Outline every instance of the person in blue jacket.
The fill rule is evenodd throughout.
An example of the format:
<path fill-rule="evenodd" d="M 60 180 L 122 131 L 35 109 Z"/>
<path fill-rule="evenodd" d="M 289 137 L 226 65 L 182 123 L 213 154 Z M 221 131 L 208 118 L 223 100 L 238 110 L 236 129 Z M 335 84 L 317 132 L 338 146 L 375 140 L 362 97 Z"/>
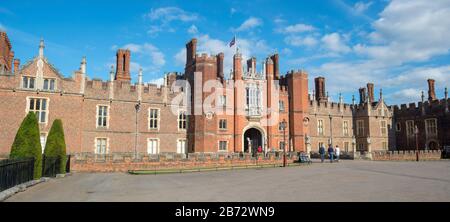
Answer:
<path fill-rule="evenodd" d="M 324 162 L 325 154 L 325 149 L 322 144 L 319 148 L 319 152 L 321 159 L 322 164 Z"/>
<path fill-rule="evenodd" d="M 334 154 L 334 150 L 331 144 L 330 145 L 328 149 L 328 152 L 330 160 L 330 164 L 331 163 L 333 162 Z"/>

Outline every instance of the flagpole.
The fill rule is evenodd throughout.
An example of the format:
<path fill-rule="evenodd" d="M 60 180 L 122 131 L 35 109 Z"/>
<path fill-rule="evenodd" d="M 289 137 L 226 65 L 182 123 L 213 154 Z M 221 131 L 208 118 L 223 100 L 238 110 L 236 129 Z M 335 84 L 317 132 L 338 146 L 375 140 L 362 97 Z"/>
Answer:
<path fill-rule="evenodd" d="M 238 43 L 236 33 L 234 37 L 235 39 L 235 45 L 236 45 L 235 49 L 236 53 L 234 54 L 237 54 L 238 50 Z"/>

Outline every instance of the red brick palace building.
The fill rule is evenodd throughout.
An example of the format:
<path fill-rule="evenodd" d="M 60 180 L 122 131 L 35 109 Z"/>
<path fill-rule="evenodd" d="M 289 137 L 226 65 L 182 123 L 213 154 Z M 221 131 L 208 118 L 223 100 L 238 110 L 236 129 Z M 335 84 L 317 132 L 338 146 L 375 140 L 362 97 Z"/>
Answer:
<path fill-rule="evenodd" d="M 130 67 L 131 55 L 128 49 L 118 49 L 116 66 L 111 68 L 109 81 L 88 78 L 86 58 L 81 59 L 80 67 L 70 78 L 62 74 L 45 58 L 43 40 L 39 45 L 38 55 L 23 65 L 15 58 L 7 33 L 0 32 L 0 112 L 2 116 L 0 123 L 0 154 L 7 155 L 21 122 L 28 112 L 35 112 L 38 117 L 42 141 L 44 145 L 53 120 L 62 119 L 64 126 L 68 153 L 92 153 L 103 154 L 136 152 L 150 154 L 169 153 L 216 152 L 243 152 L 254 153 L 260 147 L 266 152 L 285 148 L 289 151 L 317 151 L 320 144 L 339 145 L 344 152 L 396 149 L 396 134 L 393 107 L 385 105 L 381 91 L 378 99 L 374 98 L 374 85 L 370 83 L 360 90 L 360 101 L 345 105 L 341 96 L 338 102 L 331 102 L 325 90 L 325 80 L 322 76 L 315 79 L 315 88 L 312 94 L 308 93 L 308 74 L 304 71 L 292 71 L 280 76 L 278 54 L 271 55 L 262 62 L 262 68 L 258 71 L 255 58 L 244 61 L 238 50 L 233 57 L 233 68 L 229 80 L 224 77 L 224 54 L 212 55 L 196 54 L 197 39 L 192 39 L 187 46 L 185 73 L 167 73 L 161 86 L 142 83 L 142 70 L 136 83 L 131 82 Z"/>

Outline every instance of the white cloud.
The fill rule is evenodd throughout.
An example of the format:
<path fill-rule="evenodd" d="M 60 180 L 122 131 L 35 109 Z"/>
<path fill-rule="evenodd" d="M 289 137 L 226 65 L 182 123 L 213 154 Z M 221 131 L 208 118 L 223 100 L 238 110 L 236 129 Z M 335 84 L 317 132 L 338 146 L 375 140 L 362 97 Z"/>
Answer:
<path fill-rule="evenodd" d="M 163 23 L 167 23 L 173 21 L 179 21 L 186 22 L 195 21 L 199 18 L 197 14 L 188 12 L 181 9 L 177 7 L 164 7 L 160 8 L 154 9 L 152 7 L 151 11 L 146 15 L 150 20 L 154 21 L 159 20 L 163 22 Z"/>
<path fill-rule="evenodd" d="M 138 72 L 140 67 L 142 67 L 144 71 L 149 71 L 147 72 L 155 73 L 159 72 L 161 67 L 166 63 L 164 54 L 156 47 L 149 43 L 139 44 L 129 43 L 122 47 L 123 48 L 128 49 L 133 53 L 132 58 L 134 57 L 138 58 L 135 60 L 141 63 L 133 62 L 129 64 L 131 65 L 130 70 L 133 72 Z"/>
<path fill-rule="evenodd" d="M 349 47 L 344 43 L 340 34 L 336 33 L 332 33 L 330 34 L 324 35 L 321 40 L 324 44 L 324 47 L 329 50 L 333 52 L 340 53 L 347 53 L 351 51 Z"/>
<path fill-rule="evenodd" d="M 156 36 L 159 32 L 166 31 L 171 32 L 175 32 L 176 30 L 175 28 L 171 27 L 171 23 L 176 21 L 184 23 L 188 22 L 197 21 L 200 17 L 195 13 L 187 12 L 180 8 L 176 7 L 163 7 L 161 8 L 153 9 L 148 13 L 144 15 L 144 17 L 150 19 L 153 23 L 150 27 L 147 33 L 152 36 Z"/>
<path fill-rule="evenodd" d="M 198 33 L 198 28 L 194 25 L 190 26 L 190 28 L 188 29 L 188 33 L 193 35 Z"/>
<path fill-rule="evenodd" d="M 174 57 L 175 61 L 175 64 L 178 66 L 184 66 L 186 62 L 186 48 L 182 48 Z"/>
<path fill-rule="evenodd" d="M 292 54 L 292 50 L 288 48 L 284 48 L 282 51 L 282 54 L 288 56 L 290 56 Z"/>
<path fill-rule="evenodd" d="M 393 0 L 380 14 L 380 18 L 372 24 L 374 30 L 370 35 L 371 39 L 375 45 L 359 45 L 357 50 L 360 54 L 365 55 L 372 59 L 381 60 L 392 63 L 394 65 L 400 65 L 409 62 L 426 61 L 434 56 L 448 54 L 450 47 L 450 41 L 447 40 L 450 35 L 450 5 L 450 1 L 427 1 L 413 0 L 409 1 Z"/>
<path fill-rule="evenodd" d="M 245 21 L 236 29 L 233 30 L 238 32 L 249 30 L 255 28 L 259 26 L 262 26 L 263 23 L 261 19 L 253 17 L 251 17 Z"/>
<path fill-rule="evenodd" d="M 289 45 L 296 46 L 306 46 L 308 47 L 315 46 L 318 42 L 314 37 L 310 36 L 305 37 L 295 36 L 287 36 L 284 40 L 285 43 Z"/>
<path fill-rule="evenodd" d="M 155 84 L 159 86 L 164 84 L 164 77 L 160 77 L 162 78 L 153 79 L 148 82 L 148 83 L 153 84 Z"/>
<path fill-rule="evenodd" d="M 164 30 L 163 29 L 161 26 L 160 26 L 155 25 L 151 26 L 149 30 L 146 32 L 151 35 L 155 35 L 160 32 Z"/>
<path fill-rule="evenodd" d="M 307 32 L 314 31 L 315 29 L 315 27 L 306 24 L 298 23 L 299 24 L 292 25 L 285 27 L 277 29 L 276 31 L 280 33 L 296 33 Z"/>
<path fill-rule="evenodd" d="M 358 2 L 353 6 L 353 10 L 357 13 L 362 13 L 366 11 L 373 3 L 374 2 L 368 2 L 366 3 L 362 2 Z"/>
<path fill-rule="evenodd" d="M 420 90 L 416 88 L 408 88 L 400 90 L 399 90 L 393 93 L 386 95 L 385 97 L 390 100 L 394 102 L 392 103 L 399 104 L 404 104 L 410 102 L 416 102 L 421 100 L 421 90 Z M 427 95 L 425 91 L 424 93 L 425 97 Z"/>

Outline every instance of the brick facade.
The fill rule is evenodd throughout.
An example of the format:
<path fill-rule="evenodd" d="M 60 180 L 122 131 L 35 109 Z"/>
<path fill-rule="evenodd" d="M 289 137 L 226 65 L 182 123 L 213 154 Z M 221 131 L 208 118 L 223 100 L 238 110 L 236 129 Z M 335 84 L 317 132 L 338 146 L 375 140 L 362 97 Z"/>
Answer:
<path fill-rule="evenodd" d="M 337 103 L 329 101 L 325 88 L 325 79 L 321 77 L 316 79 L 315 93 L 308 95 L 308 74 L 302 70 L 289 72 L 284 75 L 279 74 L 279 56 L 275 54 L 264 58 L 260 72 L 256 67 L 256 57 L 243 62 L 242 56 L 238 51 L 233 57 L 232 79 L 224 79 L 224 54 L 213 55 L 196 54 L 197 40 L 193 39 L 186 44 L 186 64 L 184 73 L 166 73 L 163 86 L 142 83 L 141 72 L 136 83 L 132 83 L 130 72 L 131 52 L 126 49 L 118 49 L 116 68 L 112 67 L 109 80 L 90 79 L 86 70 L 87 60 L 83 58 L 79 69 L 70 77 L 63 76 L 49 63 L 44 55 L 44 41 L 40 43 L 39 55 L 21 66 L 19 60 L 15 60 L 7 35 L 1 32 L 0 63 L 4 68 L 0 75 L 0 113 L 7 113 L 7 118 L 0 119 L 0 154 L 7 155 L 19 126 L 28 111 L 36 111 L 42 114 L 40 126 L 43 143 L 54 119 L 63 119 L 68 153 L 93 153 L 101 151 L 107 154 L 120 153 L 246 153 L 255 153 L 259 145 L 265 152 L 282 150 L 284 143 L 287 152 L 317 151 L 320 143 L 326 146 L 330 143 L 340 146 L 343 152 L 364 151 L 396 149 L 396 135 L 393 131 L 393 109 L 385 104 L 381 94 L 378 101 L 373 101 L 374 85 L 370 83 L 367 87 L 368 96 L 362 89 L 360 103 L 344 104 L 342 99 Z M 186 128 L 180 127 L 180 113 L 186 113 Z M 212 111 L 202 105 L 211 99 Z M 205 90 L 211 81 L 215 81 L 215 86 Z M 357 127 L 359 121 L 364 131 L 359 133 Z M 285 131 L 279 126 L 284 120 L 286 124 Z M 319 121 L 323 130 L 319 131 Z M 194 101 L 201 101 L 200 106 Z M 219 104 L 222 99 L 225 104 Z"/>

